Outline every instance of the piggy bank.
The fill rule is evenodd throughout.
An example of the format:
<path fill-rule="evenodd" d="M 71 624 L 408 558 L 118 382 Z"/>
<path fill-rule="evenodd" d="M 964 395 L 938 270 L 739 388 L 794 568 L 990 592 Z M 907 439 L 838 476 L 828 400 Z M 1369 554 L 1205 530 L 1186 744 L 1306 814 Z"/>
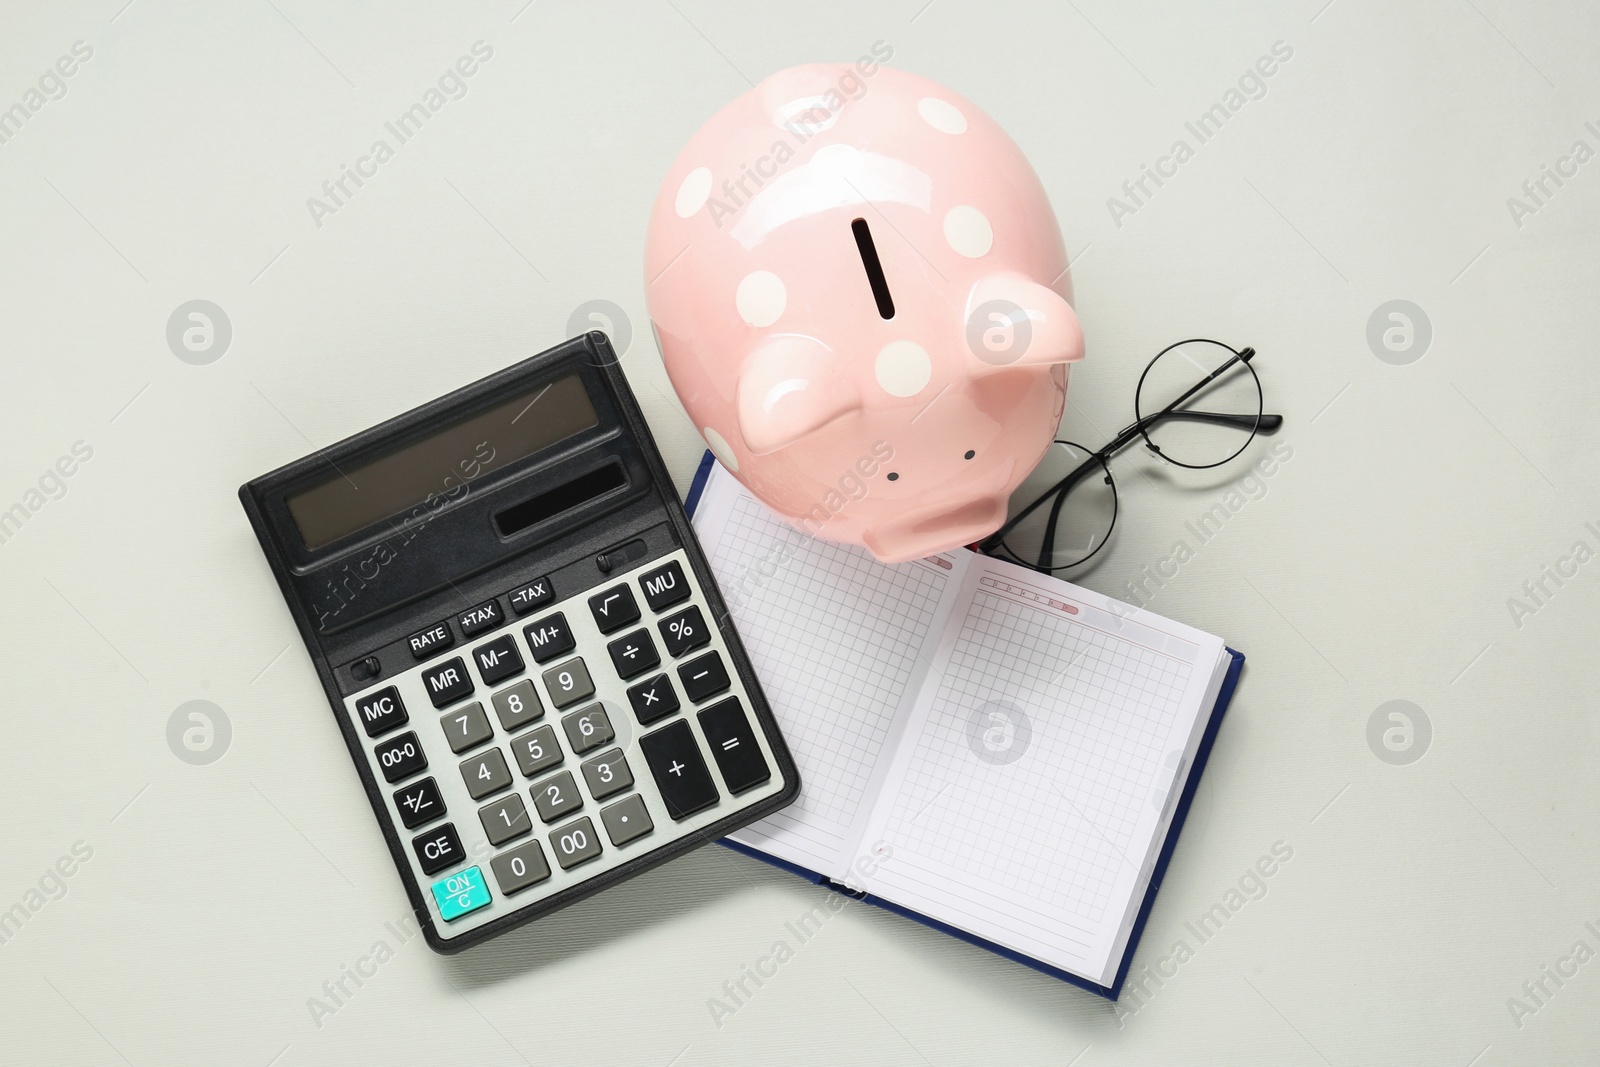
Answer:
<path fill-rule="evenodd" d="M 724 107 L 693 136 L 666 176 L 652 213 L 646 248 L 647 305 L 669 379 L 712 452 L 758 498 L 813 536 L 864 546 L 884 562 L 903 562 L 980 540 L 1005 521 L 1010 495 L 1049 448 L 1064 408 L 1068 365 L 1084 355 L 1063 242 L 1043 187 L 1021 151 L 993 120 L 969 101 L 935 82 L 864 59 L 858 63 L 806 65 L 778 72 Z"/>

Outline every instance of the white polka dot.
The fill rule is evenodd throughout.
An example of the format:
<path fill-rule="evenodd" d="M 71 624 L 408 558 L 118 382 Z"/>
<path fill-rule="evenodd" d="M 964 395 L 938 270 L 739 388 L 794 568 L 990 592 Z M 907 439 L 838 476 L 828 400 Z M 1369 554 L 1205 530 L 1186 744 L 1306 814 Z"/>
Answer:
<path fill-rule="evenodd" d="M 713 454 L 732 472 L 738 473 L 739 465 L 737 458 L 726 440 L 719 432 L 707 426 L 702 432 Z"/>
<path fill-rule="evenodd" d="M 955 251 L 966 258 L 979 258 L 988 253 L 992 247 L 993 235 L 989 221 L 977 208 L 967 205 L 960 205 L 951 209 L 945 217 L 943 227 L 946 240 Z"/>
<path fill-rule="evenodd" d="M 919 393 L 929 382 L 932 372 L 931 360 L 925 350 L 915 342 L 908 340 L 898 340 L 886 345 L 879 353 L 875 362 L 875 374 L 879 385 L 888 393 L 897 397 L 908 397 Z"/>
<path fill-rule="evenodd" d="M 712 174 L 707 167 L 699 167 L 689 173 L 680 185 L 677 193 L 675 206 L 677 214 L 684 219 L 695 214 L 707 201 L 712 184 Z"/>
<path fill-rule="evenodd" d="M 953 135 L 964 133 L 967 128 L 967 122 L 962 112 L 947 101 L 932 96 L 920 100 L 918 106 L 919 114 L 928 125 L 941 132 Z"/>
<path fill-rule="evenodd" d="M 736 294 L 736 305 L 740 315 L 750 325 L 759 328 L 770 326 L 781 316 L 786 306 L 786 289 L 781 279 L 770 271 L 755 271 L 745 277 L 739 284 Z"/>

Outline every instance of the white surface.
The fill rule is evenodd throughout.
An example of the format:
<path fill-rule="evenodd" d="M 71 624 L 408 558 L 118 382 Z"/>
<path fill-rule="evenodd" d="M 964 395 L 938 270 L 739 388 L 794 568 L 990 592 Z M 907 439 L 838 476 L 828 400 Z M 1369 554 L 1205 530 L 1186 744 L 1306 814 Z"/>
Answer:
<path fill-rule="evenodd" d="M 0 18 L 0 104 L 9 108 L 78 39 L 95 54 L 0 152 L 0 506 L 10 507 L 79 439 L 94 453 L 0 550 L 8 741 L 0 760 L 0 906 L 10 907 L 81 840 L 94 854 L 0 951 L 1 1061 L 19 1063 L 967 1063 L 1576 1064 L 1593 1062 L 1600 1035 L 1600 962 L 1588 961 L 1517 1028 L 1506 1001 L 1600 928 L 1598 564 L 1589 561 L 1518 627 L 1506 602 L 1600 526 L 1600 387 L 1596 375 L 1600 162 L 1590 160 L 1518 225 L 1506 201 L 1600 125 L 1600 18 L 1591 6 L 1477 0 L 1142 6 L 909 0 L 892 4 L 574 3 L 439 5 L 108 3 L 7 6 Z M 1197 333 L 1253 345 L 1293 457 L 1242 491 L 1232 517 L 1160 588 L 1152 609 L 1229 637 L 1250 659 L 1137 959 L 1153 966 L 1182 938 L 1194 951 L 1135 1014 L 872 908 L 827 909 L 804 942 L 789 929 L 820 897 L 788 876 L 713 848 L 463 958 L 443 959 L 387 931 L 406 905 L 352 768 L 233 493 L 240 482 L 558 341 L 584 301 L 611 300 L 631 319 L 624 363 L 684 484 L 703 443 L 672 401 L 642 313 L 641 243 L 657 182 L 697 124 L 752 80 L 799 61 L 860 56 L 880 39 L 902 66 L 947 83 L 998 118 L 1033 160 L 1064 224 L 1090 356 L 1073 373 L 1067 431 L 1098 440 L 1128 416 L 1136 373 L 1160 345 Z M 1179 478 L 1135 454 L 1120 462 L 1125 524 L 1109 558 L 1084 583 L 1110 594 L 1163 558 L 1232 480 Z M 494 55 L 318 229 L 306 205 L 481 38 Z M 1432 749 L 1409 767 L 1380 762 L 1365 741 L 1368 717 L 1390 699 L 1415 701 L 1433 722 Z M 1162 163 L 1175 139 L 1281 39 L 1294 53 L 1190 159 Z M 174 308 L 200 297 L 227 309 L 232 347 L 208 367 L 175 359 L 164 333 Z M 165 741 L 168 716 L 192 699 L 212 700 L 232 721 L 231 747 L 208 767 L 180 762 Z M 1367 318 L 1393 298 L 1425 308 L 1433 342 L 1420 362 L 1391 366 L 1368 349 Z M 1202 944 L 1185 926 L 1228 896 L 1278 841 L 1293 854 Z M 1117 226 L 1106 203 L 1147 164 L 1177 171 Z M 373 975 L 317 1027 L 306 1004 L 349 965 Z M 777 972 L 717 1025 L 707 1004 L 750 965 Z"/>

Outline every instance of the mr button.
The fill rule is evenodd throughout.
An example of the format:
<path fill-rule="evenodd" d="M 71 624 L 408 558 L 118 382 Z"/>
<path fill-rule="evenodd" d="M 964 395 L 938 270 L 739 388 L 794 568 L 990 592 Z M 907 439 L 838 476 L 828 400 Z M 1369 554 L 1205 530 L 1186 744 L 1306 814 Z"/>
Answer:
<path fill-rule="evenodd" d="M 455 657 L 423 673 L 424 685 L 435 708 L 442 708 L 472 693 L 474 689 L 474 684 L 460 657 Z"/>

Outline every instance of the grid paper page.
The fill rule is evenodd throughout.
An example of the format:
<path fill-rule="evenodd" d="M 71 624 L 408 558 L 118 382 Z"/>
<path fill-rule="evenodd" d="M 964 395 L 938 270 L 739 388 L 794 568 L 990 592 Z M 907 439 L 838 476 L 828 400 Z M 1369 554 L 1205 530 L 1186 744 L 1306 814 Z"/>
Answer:
<path fill-rule="evenodd" d="M 904 699 L 949 578 L 932 566 L 919 563 L 891 566 L 877 562 L 863 550 L 811 539 L 741 492 L 733 502 L 727 522 L 708 555 L 762 685 L 794 754 L 803 787 L 795 804 L 733 835 L 737 839 L 828 874 L 838 864 L 896 711 Z"/>
<path fill-rule="evenodd" d="M 1101 972 L 1152 844 L 1165 796 L 1163 770 L 1190 737 L 1180 729 L 1192 719 L 1184 704 L 1197 665 L 1073 618 L 1064 604 L 997 590 L 985 579 L 975 590 L 888 810 L 883 832 L 895 853 L 872 884 L 872 891 L 1017 948 L 1094 976 Z"/>

